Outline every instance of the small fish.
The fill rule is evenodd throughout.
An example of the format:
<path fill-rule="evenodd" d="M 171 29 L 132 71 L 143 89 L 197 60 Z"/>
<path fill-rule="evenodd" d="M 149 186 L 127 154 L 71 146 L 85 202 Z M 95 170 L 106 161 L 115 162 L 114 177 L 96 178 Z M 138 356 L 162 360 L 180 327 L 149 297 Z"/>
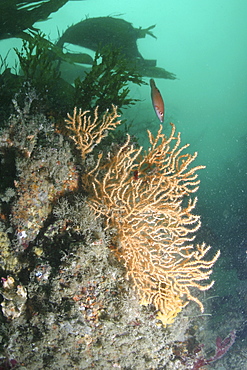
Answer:
<path fill-rule="evenodd" d="M 164 110 L 165 112 L 164 102 L 159 90 L 158 90 L 153 79 L 150 79 L 151 92 L 151 96 L 154 109 L 158 118 L 159 118 L 160 122 L 164 122 Z"/>

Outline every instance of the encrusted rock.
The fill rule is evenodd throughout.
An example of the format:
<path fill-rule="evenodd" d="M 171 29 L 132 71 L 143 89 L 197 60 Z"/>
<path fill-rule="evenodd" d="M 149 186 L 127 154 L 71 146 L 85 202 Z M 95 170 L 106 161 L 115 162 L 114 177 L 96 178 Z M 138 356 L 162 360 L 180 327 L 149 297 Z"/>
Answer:
<path fill-rule="evenodd" d="M 24 310 L 26 301 L 27 299 L 27 291 L 25 287 L 21 285 L 16 286 L 14 278 L 8 275 L 7 279 L 3 278 L 2 277 L 3 285 L 3 290 L 2 295 L 4 299 L 2 303 L 1 302 L 2 310 L 4 316 L 11 320 L 16 318 L 20 316 Z"/>

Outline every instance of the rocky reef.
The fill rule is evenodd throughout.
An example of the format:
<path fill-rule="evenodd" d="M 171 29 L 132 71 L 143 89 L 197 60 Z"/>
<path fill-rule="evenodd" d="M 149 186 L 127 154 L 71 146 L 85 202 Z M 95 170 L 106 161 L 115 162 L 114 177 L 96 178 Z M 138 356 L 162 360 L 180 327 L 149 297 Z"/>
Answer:
<path fill-rule="evenodd" d="M 215 336 L 208 337 L 205 350 L 203 346 L 211 304 L 200 292 L 193 292 L 194 301 L 202 301 L 206 314 L 196 309 L 193 301 L 181 310 L 177 310 L 172 325 L 163 326 L 157 318 L 157 307 L 154 299 L 148 306 L 140 305 L 138 292 L 133 290 L 133 279 L 127 279 L 129 266 L 121 262 L 121 244 L 113 213 L 108 205 L 107 194 L 111 194 L 118 207 L 118 223 L 122 225 L 121 211 L 122 201 L 129 213 L 134 202 L 138 210 L 140 199 L 137 192 L 158 180 L 157 167 L 140 158 L 141 149 L 136 139 L 129 135 L 126 142 L 126 130 L 120 124 L 117 108 L 111 105 L 116 99 L 120 108 L 135 102 L 128 97 L 128 82 L 142 83 L 140 76 L 133 72 L 130 76 L 122 65 L 118 74 L 114 73 L 110 62 L 114 61 L 114 55 L 98 63 L 97 58 L 90 74 L 69 91 L 61 89 L 61 81 L 51 63 L 42 85 L 38 63 L 33 63 L 35 54 L 30 53 L 28 59 L 20 55 L 24 67 L 24 75 L 13 79 L 9 71 L 4 73 L 0 94 L 9 93 L 1 108 L 0 157 L 1 182 L 0 187 L 0 268 L 1 288 L 0 369 L 93 369 L 165 369 L 196 370 L 200 364 L 206 364 L 227 352 L 237 337 L 233 332 L 229 341 L 217 339 L 218 351 L 206 361 L 206 354 L 215 348 Z M 191 155 L 185 155 L 179 161 L 180 149 L 174 146 L 169 167 L 174 169 L 173 179 L 189 167 Z M 245 364 L 243 347 L 239 347 L 240 358 L 233 357 L 225 363 L 234 364 L 236 370 L 244 369 Z M 165 147 L 161 150 L 149 151 L 149 159 L 162 159 L 166 155 Z M 171 215 L 178 209 L 186 221 L 192 221 L 183 210 L 181 201 L 177 208 L 171 209 Z M 174 235 L 177 224 L 160 216 L 158 220 L 172 226 Z M 167 139 L 160 131 L 160 137 L 155 138 L 149 133 L 153 149 L 160 138 Z M 80 99 L 90 112 L 82 108 L 72 110 Z M 148 218 L 152 227 L 156 216 L 153 207 Z M 92 193 L 100 208 L 100 212 L 94 213 Z M 58 95 L 53 96 L 52 83 L 45 89 L 50 76 Z M 50 49 L 46 49 L 40 62 L 43 67 Z M 188 171 L 188 178 L 198 184 L 193 171 Z M 171 240 L 167 231 L 159 224 L 164 238 Z M 153 204 L 163 198 L 165 193 L 161 189 Z M 140 252 L 152 255 L 153 251 L 146 252 L 142 242 Z M 143 226 L 142 219 L 135 219 L 134 225 Z M 36 52 L 44 49 L 34 40 Z M 11 79 L 14 87 L 11 91 L 6 88 Z M 129 195 L 129 189 L 136 189 L 134 197 Z M 112 176 L 117 168 L 118 172 L 117 182 Z M 221 335 L 225 337 L 224 328 L 218 326 Z M 187 196 L 187 188 L 181 177 L 181 182 Z M 129 166 L 133 158 L 135 172 Z M 134 233 L 141 241 L 142 233 Z M 165 285 L 162 281 L 161 290 L 166 292 Z M 181 237 L 177 243 L 178 251 L 181 242 Z M 184 248 L 179 257 L 185 256 Z M 130 211 L 128 219 L 133 222 Z M 169 251 L 175 243 L 170 242 Z M 97 103 L 103 104 L 94 110 Z M 162 163 L 160 170 L 167 168 Z M 181 260 L 175 258 L 175 265 Z M 70 113 L 66 118 L 65 109 Z M 194 209 L 189 203 L 189 211 Z M 59 106 L 59 96 L 62 102 Z"/>

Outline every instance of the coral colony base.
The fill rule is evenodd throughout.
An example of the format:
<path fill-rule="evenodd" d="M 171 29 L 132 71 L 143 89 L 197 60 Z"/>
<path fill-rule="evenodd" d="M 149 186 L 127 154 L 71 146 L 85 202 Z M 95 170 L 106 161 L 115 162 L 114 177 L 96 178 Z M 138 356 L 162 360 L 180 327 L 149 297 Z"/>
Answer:
<path fill-rule="evenodd" d="M 189 334 L 190 320 L 181 312 L 184 307 L 187 315 L 193 316 L 193 306 L 188 304 L 191 300 L 198 304 L 202 313 L 204 309 L 198 292 L 208 290 L 214 283 L 203 283 L 209 279 L 214 264 L 220 255 L 219 250 L 212 259 L 206 260 L 205 256 L 210 248 L 204 244 L 193 246 L 194 235 L 200 226 L 200 217 L 193 213 L 197 201 L 190 196 L 198 189 L 199 183 L 197 171 L 204 166 L 190 167 L 196 156 L 184 153 L 188 145 L 180 147 L 180 134 L 175 134 L 175 127 L 172 123 L 170 136 L 163 135 L 161 125 L 156 136 L 148 131 L 150 147 L 146 152 L 132 143 L 129 134 L 124 144 L 113 141 L 106 153 L 100 150 L 100 145 L 110 130 L 114 132 L 121 122 L 115 105 L 101 116 L 97 107 L 91 117 L 88 111 L 74 109 L 74 114 L 66 119 L 67 133 L 63 136 L 43 115 L 33 115 L 29 112 L 31 102 L 30 98 L 21 110 L 15 102 L 18 114 L 10 117 L 7 127 L 2 132 L 0 143 L 1 149 L 14 155 L 17 178 L 12 188 L 7 188 L 1 196 L 2 204 L 11 204 L 8 229 L 4 224 L 2 216 L 0 235 L 2 286 L 2 312 L 7 321 L 2 335 L 5 341 L 4 350 L 7 356 L 1 363 L 23 363 L 23 369 L 40 368 L 76 367 L 84 369 L 113 367 L 149 369 L 164 366 L 168 369 L 174 369 L 175 363 L 178 369 L 196 369 L 197 364 L 213 362 L 215 357 L 206 361 L 201 351 L 195 354 L 196 341 L 184 359 L 184 352 L 190 342 L 185 340 Z M 222 341 L 219 353 L 223 354 L 230 348 L 228 341 Z M 78 157 L 73 146 L 73 142 L 79 152 Z"/>

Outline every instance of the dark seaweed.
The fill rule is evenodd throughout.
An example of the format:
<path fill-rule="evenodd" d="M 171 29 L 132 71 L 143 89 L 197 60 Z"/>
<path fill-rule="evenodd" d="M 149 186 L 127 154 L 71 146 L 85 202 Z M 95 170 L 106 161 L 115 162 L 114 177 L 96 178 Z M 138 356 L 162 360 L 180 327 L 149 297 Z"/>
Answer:
<path fill-rule="evenodd" d="M 6 39 L 12 37 L 22 37 L 22 31 L 32 27 L 35 22 L 42 20 L 47 19 L 49 15 L 53 12 L 55 12 L 65 4 L 69 1 L 67 0 L 51 0 L 47 1 L 33 0 L 1 0 L 0 5 L 0 39 Z"/>
<path fill-rule="evenodd" d="M 82 81 L 78 77 L 75 81 L 75 91 L 76 89 L 75 99 L 76 105 L 80 106 L 84 109 L 91 109 L 96 106 L 100 106 L 100 113 L 104 113 L 106 109 L 110 109 L 112 104 L 117 105 L 120 113 L 122 107 L 135 104 L 138 99 L 130 98 L 128 95 L 130 91 L 128 84 L 130 82 L 140 85 L 145 83 L 140 75 L 136 72 L 134 68 L 130 68 L 124 59 L 120 59 L 118 50 L 113 50 L 109 48 L 105 48 L 100 52 L 96 52 L 94 62 L 91 70 Z"/>

